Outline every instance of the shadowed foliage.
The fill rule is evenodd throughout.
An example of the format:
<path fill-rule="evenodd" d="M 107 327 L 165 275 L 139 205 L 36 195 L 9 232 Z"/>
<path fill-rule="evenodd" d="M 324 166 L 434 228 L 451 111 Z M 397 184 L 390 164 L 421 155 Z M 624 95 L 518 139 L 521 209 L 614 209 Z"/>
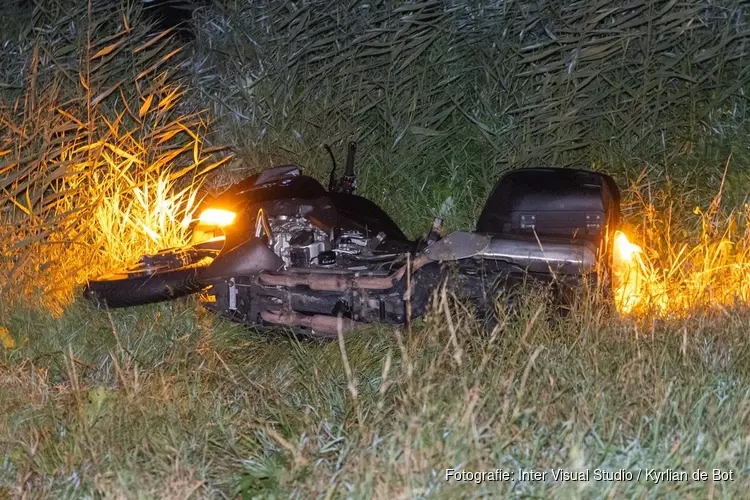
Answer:
<path fill-rule="evenodd" d="M 215 132 L 243 150 L 248 162 L 265 166 L 269 158 L 308 159 L 310 164 L 323 163 L 319 143 L 350 137 L 362 141 L 364 190 L 400 215 L 412 230 L 421 230 L 449 195 L 457 209 L 448 213 L 448 222 L 470 223 L 500 170 L 526 166 L 568 166 L 604 168 L 635 175 L 649 162 L 660 163 L 650 177 L 688 176 L 678 157 L 707 142 L 724 145 L 738 134 L 747 105 L 743 90 L 747 84 L 747 12 L 734 2 L 710 5 L 698 2 L 638 2 L 615 6 L 607 2 L 576 2 L 540 7 L 524 2 L 315 3 L 237 3 L 223 11 L 202 10 L 196 13 L 197 51 L 208 55 L 193 72 L 203 102 L 210 102 L 214 115 L 224 117 Z M 404 207 L 405 198 L 416 200 Z"/>

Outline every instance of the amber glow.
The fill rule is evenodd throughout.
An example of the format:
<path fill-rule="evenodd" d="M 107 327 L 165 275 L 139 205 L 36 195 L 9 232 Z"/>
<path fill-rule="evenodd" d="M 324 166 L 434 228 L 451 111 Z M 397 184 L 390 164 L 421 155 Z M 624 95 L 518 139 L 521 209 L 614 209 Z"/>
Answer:
<path fill-rule="evenodd" d="M 663 244 L 661 253 L 654 248 L 642 247 L 631 242 L 623 232 L 618 231 L 615 236 L 613 259 L 614 298 L 617 309 L 621 314 L 640 316 L 650 315 L 674 317 L 687 315 L 698 311 L 721 310 L 737 306 L 747 306 L 750 302 L 750 252 L 747 246 L 749 234 L 732 234 L 733 224 L 728 224 L 728 228 L 722 233 L 710 233 L 707 224 L 700 239 L 691 244 L 674 245 L 667 253 Z"/>
<path fill-rule="evenodd" d="M 642 250 L 639 246 L 634 244 L 629 241 L 625 233 L 618 231 L 615 237 L 615 247 L 619 258 L 624 261 L 632 262 L 636 255 L 642 252 Z"/>
<path fill-rule="evenodd" d="M 204 225 L 223 227 L 232 224 L 236 216 L 235 212 L 220 209 L 210 208 L 202 212 L 199 217 L 200 223 Z"/>
<path fill-rule="evenodd" d="M 641 247 L 630 242 L 625 233 L 617 230 L 615 237 L 613 261 L 614 295 L 615 301 L 618 311 L 626 314 L 647 306 L 655 306 L 660 310 L 666 307 L 666 299 L 663 288 L 643 260 L 643 251 Z"/>

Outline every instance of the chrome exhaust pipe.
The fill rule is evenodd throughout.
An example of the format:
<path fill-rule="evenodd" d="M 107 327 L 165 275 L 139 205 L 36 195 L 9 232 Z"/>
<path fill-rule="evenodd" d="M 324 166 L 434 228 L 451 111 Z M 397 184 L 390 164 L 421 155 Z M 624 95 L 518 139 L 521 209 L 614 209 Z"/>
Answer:
<path fill-rule="evenodd" d="M 427 259 L 440 262 L 453 261 L 468 258 L 481 258 L 504 261 L 518 266 L 530 272 L 534 272 L 569 275 L 578 275 L 593 271 L 597 261 L 597 246 L 589 241 L 545 238 L 544 242 L 535 238 L 517 235 L 493 235 L 469 232 L 457 232 L 449 235 L 425 249 L 422 255 Z"/>
<path fill-rule="evenodd" d="M 552 242 L 526 241 L 498 238 L 492 238 L 487 248 L 476 256 L 483 258 L 507 261 L 518 265 L 532 272 L 549 272 L 553 274 L 572 275 L 585 274 L 594 270 L 596 265 L 596 247 L 589 241 L 565 242 Z"/>

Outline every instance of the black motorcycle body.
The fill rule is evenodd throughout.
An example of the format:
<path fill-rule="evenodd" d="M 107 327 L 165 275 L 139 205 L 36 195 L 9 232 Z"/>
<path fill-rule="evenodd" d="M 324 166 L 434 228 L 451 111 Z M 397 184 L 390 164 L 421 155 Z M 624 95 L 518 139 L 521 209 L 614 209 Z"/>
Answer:
<path fill-rule="evenodd" d="M 292 164 L 251 176 L 205 204 L 206 208 L 233 214 L 234 220 L 220 228 L 199 221 L 194 229 L 194 244 L 183 249 L 171 249 L 144 258 L 133 268 L 89 281 L 84 294 L 101 306 L 122 307 L 165 300 L 199 292 L 201 304 L 221 315 L 252 326 L 288 325 L 310 334 L 328 336 L 349 331 L 361 323 L 387 323 L 402 324 L 425 313 L 434 290 L 444 282 L 457 297 L 489 304 L 498 291 L 507 291 L 531 279 L 560 290 L 586 282 L 604 284 L 608 281 L 612 237 L 619 219 L 619 192 L 613 180 L 604 174 L 582 170 L 543 168 L 513 170 L 504 175 L 491 193 L 474 230 L 437 237 L 437 225 L 425 240 L 411 241 L 382 209 L 371 201 L 351 193 L 351 181 L 346 189 L 327 189 Z"/>

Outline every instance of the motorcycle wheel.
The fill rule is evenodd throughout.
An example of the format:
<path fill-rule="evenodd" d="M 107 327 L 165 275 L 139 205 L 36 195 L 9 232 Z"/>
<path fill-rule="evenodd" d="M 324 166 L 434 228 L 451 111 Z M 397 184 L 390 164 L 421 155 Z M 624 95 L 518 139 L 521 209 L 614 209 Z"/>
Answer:
<path fill-rule="evenodd" d="M 153 265 L 146 263 L 145 259 L 134 266 L 89 280 L 82 294 L 98 308 L 117 308 L 148 304 L 172 299 L 199 292 L 206 286 L 200 278 L 201 270 L 210 264 L 214 259 L 202 252 L 187 253 L 187 259 L 183 254 L 180 264 Z M 157 256 L 169 259 L 177 254 L 168 250 L 160 252 Z"/>

